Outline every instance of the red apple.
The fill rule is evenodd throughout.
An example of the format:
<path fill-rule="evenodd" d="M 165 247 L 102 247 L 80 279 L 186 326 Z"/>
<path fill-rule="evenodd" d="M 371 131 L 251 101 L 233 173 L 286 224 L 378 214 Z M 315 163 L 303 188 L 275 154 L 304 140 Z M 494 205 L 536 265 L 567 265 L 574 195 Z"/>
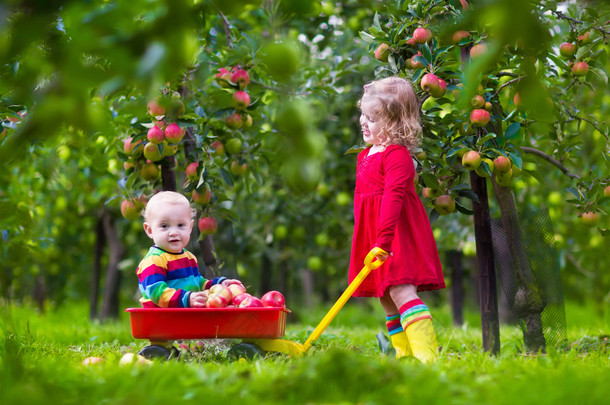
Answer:
<path fill-rule="evenodd" d="M 423 44 L 430 40 L 432 36 L 432 32 L 429 29 L 421 27 L 419 27 L 415 29 L 413 33 L 413 37 L 414 41 L 418 44 Z"/>
<path fill-rule="evenodd" d="M 455 212 L 456 208 L 455 207 L 455 200 L 449 195 L 445 194 L 438 197 L 434 202 L 434 207 L 440 215 L 447 215 L 451 213 Z"/>
<path fill-rule="evenodd" d="M 382 62 L 387 62 L 389 54 L 390 54 L 389 45 L 385 43 L 381 43 L 383 44 L 380 44 L 376 50 L 375 49 L 374 55 L 376 59 Z"/>
<path fill-rule="evenodd" d="M 572 72 L 574 76 L 584 76 L 588 73 L 589 67 L 587 63 L 583 61 L 581 61 L 573 64 L 572 68 Z"/>
<path fill-rule="evenodd" d="M 413 69 L 424 68 L 424 65 L 420 62 L 415 60 L 415 57 L 418 56 L 423 56 L 423 55 L 419 50 L 418 53 L 410 58 L 408 63 Z"/>
<path fill-rule="evenodd" d="M 93 365 L 100 364 L 104 363 L 104 359 L 99 357 L 88 357 L 84 359 L 81 364 L 85 366 L 89 366 Z"/>
<path fill-rule="evenodd" d="M 162 130 L 158 127 L 155 125 L 148 130 L 147 134 L 147 138 L 151 143 L 158 144 L 162 143 L 164 139 L 164 134 Z"/>
<path fill-rule="evenodd" d="M 231 81 L 232 77 L 232 73 L 230 72 L 225 68 L 219 68 L 217 73 L 216 73 L 214 77 L 218 84 L 222 87 L 230 87 L 229 81 Z"/>
<path fill-rule="evenodd" d="M 285 307 L 285 299 L 283 295 L 278 291 L 269 291 L 262 296 L 260 300 L 265 307 Z"/>
<path fill-rule="evenodd" d="M 431 73 L 428 73 L 422 77 L 420 84 L 423 90 L 427 92 L 429 94 L 434 87 L 434 89 L 438 88 L 439 84 L 439 78 L 435 75 Z"/>
<path fill-rule="evenodd" d="M 237 129 L 241 127 L 242 125 L 242 119 L 240 115 L 236 112 L 234 112 L 234 113 L 228 116 L 225 120 L 226 123 L 229 128 L 233 129 Z"/>
<path fill-rule="evenodd" d="M 575 44 L 567 42 L 565 42 L 560 45 L 559 49 L 560 55 L 567 58 L 571 58 L 576 52 L 577 48 Z"/>
<path fill-rule="evenodd" d="M 244 91 L 240 90 L 235 92 L 232 97 L 233 101 L 233 105 L 236 109 L 241 110 L 246 109 L 250 103 L 251 100 L 249 94 Z"/>
<path fill-rule="evenodd" d="M 212 198 L 212 194 L 210 189 L 206 187 L 204 187 L 204 189 L 200 191 L 194 190 L 192 191 L 192 195 L 191 197 L 192 201 L 200 205 L 205 205 L 209 204 Z"/>
<path fill-rule="evenodd" d="M 159 175 L 159 169 L 157 165 L 151 162 L 147 162 L 141 167 L 140 172 L 140 176 L 144 179 L 149 181 L 152 180 L 157 179 Z"/>
<path fill-rule="evenodd" d="M 158 98 L 155 98 L 147 103 L 147 109 L 149 114 L 154 117 L 161 116 L 165 114 L 166 110 L 164 106 L 160 104 Z"/>
<path fill-rule="evenodd" d="M 201 233 L 205 235 L 209 234 L 213 234 L 217 232 L 218 226 L 216 219 L 212 217 L 203 217 L 199 219 L 198 223 L 198 227 Z"/>
<path fill-rule="evenodd" d="M 137 220 L 139 217 L 139 211 L 137 206 L 135 202 L 131 200 L 123 200 L 120 207 L 121 213 L 123 217 L 131 221 L 133 220 Z"/>
<path fill-rule="evenodd" d="M 142 155 L 143 149 L 141 146 L 144 140 L 140 139 L 136 141 L 134 141 L 132 137 L 128 137 L 124 142 L 124 152 L 128 155 L 133 157 L 136 158 Z"/>
<path fill-rule="evenodd" d="M 610 185 L 609 185 L 605 187 L 603 192 L 604 196 L 609 197 L 610 197 Z"/>
<path fill-rule="evenodd" d="M 499 156 L 493 161 L 494 167 L 496 173 L 507 173 L 512 167 L 512 163 L 510 159 L 507 157 L 503 155 Z"/>
<path fill-rule="evenodd" d="M 577 39 L 579 42 L 586 43 L 589 41 L 590 37 L 590 31 L 589 33 L 588 31 L 583 34 L 578 36 Z"/>
<path fill-rule="evenodd" d="M 235 295 L 232 300 L 232 304 L 233 304 L 239 307 L 240 304 L 247 298 L 252 297 L 252 295 L 248 293 L 245 292 L 238 295 Z"/>
<path fill-rule="evenodd" d="M 470 37 L 470 33 L 468 31 L 462 30 L 458 30 L 460 31 L 457 31 L 453 34 L 452 39 L 454 44 L 457 44 L 463 39 Z"/>
<path fill-rule="evenodd" d="M 468 9 L 469 5 L 467 1 L 465 0 L 460 0 L 460 1 L 463 11 L 466 11 Z"/>
<path fill-rule="evenodd" d="M 156 144 L 149 142 L 144 147 L 143 151 L 144 157 L 152 162 L 160 161 L 162 157 L 161 152 L 157 144 Z"/>
<path fill-rule="evenodd" d="M 212 149 L 212 154 L 215 156 L 224 156 L 225 154 L 224 146 L 221 141 L 216 140 L 211 143 L 210 146 Z"/>
<path fill-rule="evenodd" d="M 231 79 L 231 81 L 236 84 L 238 84 L 241 89 L 245 88 L 248 84 L 250 79 L 248 72 L 243 69 L 238 69 L 232 74 Z"/>
<path fill-rule="evenodd" d="M 476 109 L 472 111 L 470 116 L 470 120 L 473 126 L 477 126 L 480 127 L 487 125 L 490 119 L 490 114 L 487 110 L 481 109 Z"/>
<path fill-rule="evenodd" d="M 233 297 L 233 301 L 238 296 L 246 292 L 246 288 L 241 284 L 230 284 L 230 285 L 226 287 L 228 288 L 234 298 Z"/>
<path fill-rule="evenodd" d="M 165 136 L 168 142 L 171 143 L 175 144 L 180 142 L 183 138 L 185 133 L 185 130 L 177 125 L 176 123 L 170 123 L 165 129 Z"/>
<path fill-rule="evenodd" d="M 594 227 L 598 224 L 599 220 L 599 214 L 596 212 L 592 211 L 588 211 L 588 212 L 583 213 L 581 219 L 584 225 L 588 227 Z"/>
<path fill-rule="evenodd" d="M 186 176 L 188 180 L 193 181 L 195 181 L 199 179 L 198 170 L 199 163 L 197 162 L 193 162 L 189 164 L 188 164 L 185 170 Z"/>
<path fill-rule="evenodd" d="M 481 164 L 481 158 L 480 154 L 476 151 L 472 150 L 470 150 L 463 155 L 462 160 L 462 165 L 468 170 L 472 171 L 478 169 Z"/>
<path fill-rule="evenodd" d="M 222 296 L 226 299 L 227 303 L 231 302 L 233 296 L 230 290 L 225 286 L 221 284 L 216 284 L 212 286 L 211 286 L 209 290 L 209 296 L 211 296 L 217 294 Z"/>
<path fill-rule="evenodd" d="M 486 45 L 484 44 L 477 44 L 472 47 L 470 51 L 470 56 L 473 60 L 480 56 L 484 55 L 487 51 L 488 50 Z"/>
<path fill-rule="evenodd" d="M 485 99 L 480 95 L 475 95 L 471 100 L 471 106 L 476 109 L 484 107 L 485 103 Z"/>
<path fill-rule="evenodd" d="M 223 308 L 227 306 L 229 302 L 227 300 L 223 295 L 217 294 L 210 294 L 207 299 L 206 303 L 206 307 L 209 308 Z"/>
<path fill-rule="evenodd" d="M 256 297 L 252 296 L 248 297 L 246 297 L 238 306 L 238 308 L 249 308 L 262 307 L 264 306 L 260 299 Z"/>

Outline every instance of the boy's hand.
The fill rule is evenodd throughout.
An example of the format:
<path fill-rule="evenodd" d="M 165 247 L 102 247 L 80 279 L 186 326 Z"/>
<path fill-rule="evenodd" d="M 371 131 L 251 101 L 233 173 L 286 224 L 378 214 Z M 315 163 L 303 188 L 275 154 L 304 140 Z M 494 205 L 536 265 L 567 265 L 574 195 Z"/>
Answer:
<path fill-rule="evenodd" d="M 208 292 L 206 291 L 200 291 L 198 292 L 192 292 L 189 297 L 189 306 L 193 308 L 202 308 L 206 306 L 206 304 L 208 296 Z"/>
<path fill-rule="evenodd" d="M 228 287 L 231 285 L 236 284 L 241 286 L 244 287 L 241 281 L 240 281 L 236 279 L 227 279 L 223 281 L 222 282 L 221 284 L 226 287 Z"/>

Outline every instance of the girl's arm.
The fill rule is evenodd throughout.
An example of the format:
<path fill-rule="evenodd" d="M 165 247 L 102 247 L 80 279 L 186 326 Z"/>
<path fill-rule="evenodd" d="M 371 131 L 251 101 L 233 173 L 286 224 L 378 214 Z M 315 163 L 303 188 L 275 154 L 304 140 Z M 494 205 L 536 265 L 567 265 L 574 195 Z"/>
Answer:
<path fill-rule="evenodd" d="M 391 246 L 397 221 L 404 206 L 405 197 L 408 189 L 409 179 L 413 178 L 414 167 L 411 156 L 405 147 L 391 147 L 384 155 L 384 189 L 379 216 L 377 232 L 376 246 L 390 253 L 391 253 Z"/>

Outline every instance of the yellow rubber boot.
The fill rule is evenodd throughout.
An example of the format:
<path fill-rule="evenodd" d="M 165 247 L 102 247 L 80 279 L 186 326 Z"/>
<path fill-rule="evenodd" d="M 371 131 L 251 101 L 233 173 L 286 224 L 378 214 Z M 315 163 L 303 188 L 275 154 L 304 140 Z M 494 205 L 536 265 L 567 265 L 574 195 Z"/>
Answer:
<path fill-rule="evenodd" d="M 435 362 L 438 356 L 438 345 L 431 318 L 427 318 L 411 323 L 405 331 L 412 353 L 412 355 L 424 363 L 428 363 Z"/>
<path fill-rule="evenodd" d="M 392 345 L 395 350 L 396 354 L 396 358 L 400 358 L 409 356 L 413 356 L 407 335 L 405 331 L 401 331 L 390 336 L 390 338 Z"/>

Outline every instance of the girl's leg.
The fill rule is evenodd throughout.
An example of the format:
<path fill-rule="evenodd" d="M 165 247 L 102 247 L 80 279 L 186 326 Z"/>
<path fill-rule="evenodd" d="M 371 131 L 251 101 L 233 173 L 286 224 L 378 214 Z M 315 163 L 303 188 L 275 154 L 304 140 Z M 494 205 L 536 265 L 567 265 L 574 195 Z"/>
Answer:
<path fill-rule="evenodd" d="M 400 314 L 398 309 L 387 290 L 384 295 L 379 299 L 386 314 L 386 324 L 392 345 L 396 352 L 396 358 L 399 358 L 407 356 L 412 356 L 412 354 L 407 336 L 402 326 L 400 319 Z"/>
<path fill-rule="evenodd" d="M 425 363 L 435 361 L 437 357 L 438 345 L 432 322 L 432 318 L 428 307 L 421 301 L 417 295 L 417 287 L 413 285 L 400 285 L 389 288 L 389 295 L 400 314 L 400 320 L 409 342 L 413 355 L 421 361 Z"/>

